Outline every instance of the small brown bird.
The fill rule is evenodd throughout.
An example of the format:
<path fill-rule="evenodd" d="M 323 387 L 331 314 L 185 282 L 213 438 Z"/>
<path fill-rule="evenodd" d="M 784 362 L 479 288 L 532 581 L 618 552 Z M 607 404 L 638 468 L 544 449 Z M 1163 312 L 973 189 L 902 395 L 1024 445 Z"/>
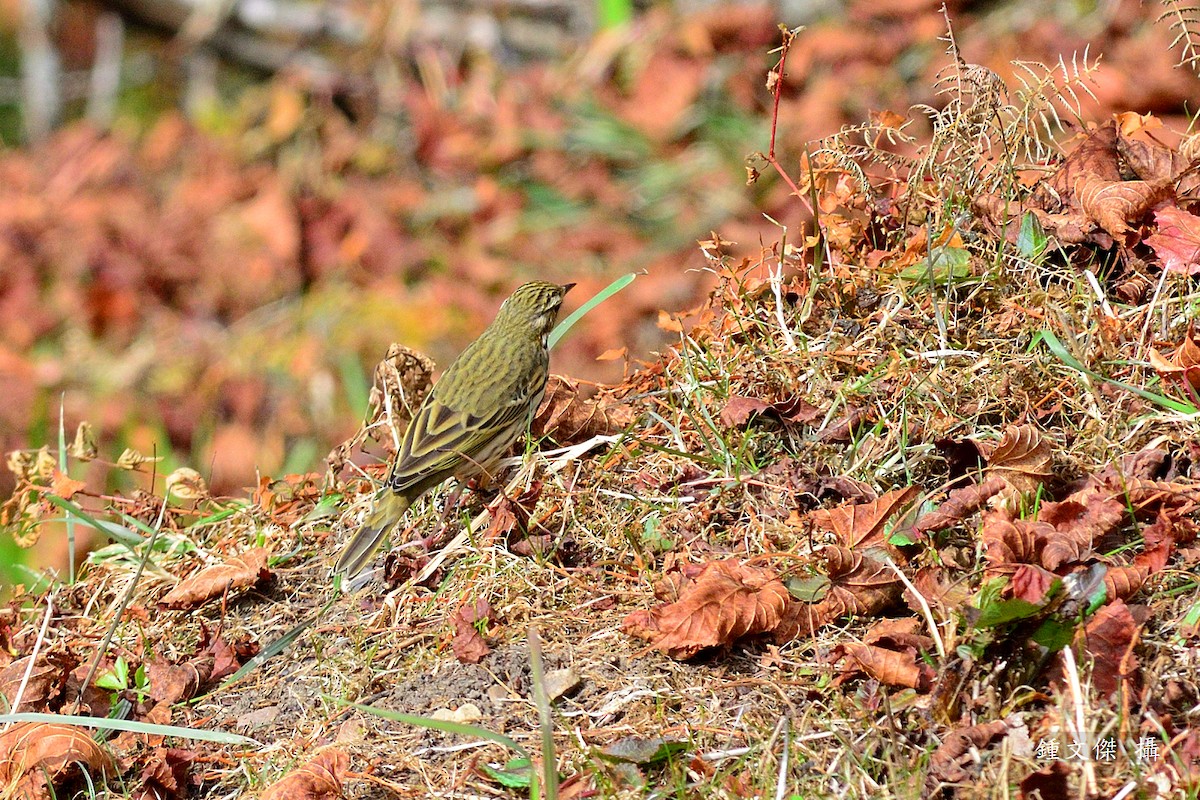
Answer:
<path fill-rule="evenodd" d="M 409 424 L 385 485 L 376 496 L 374 509 L 348 543 L 334 567 L 334 574 L 350 578 L 366 566 L 388 531 L 396 525 L 413 502 L 452 476 L 462 481 L 481 474 L 488 476 L 504 453 L 526 432 L 544 394 L 549 369 L 548 337 L 555 324 L 565 294 L 574 286 L 537 281 L 522 285 L 504 302 L 491 325 L 459 355 L 432 389 Z"/>

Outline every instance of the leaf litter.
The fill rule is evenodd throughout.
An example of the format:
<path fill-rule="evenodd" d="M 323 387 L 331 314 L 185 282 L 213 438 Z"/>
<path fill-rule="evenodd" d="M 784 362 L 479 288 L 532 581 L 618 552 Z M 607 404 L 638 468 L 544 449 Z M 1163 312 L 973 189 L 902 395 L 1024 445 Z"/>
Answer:
<path fill-rule="evenodd" d="M 248 500 L 195 491 L 162 514 L 164 545 L 97 556 L 83 582 L 53 595 L 43 638 L 34 596 L 0 611 L 0 688 L 18 711 L 109 713 L 118 706 L 135 719 L 226 730 L 247 726 L 276 752 L 202 745 L 165 749 L 160 736 L 123 734 L 103 747 L 69 726 L 19 723 L 2 733 L 24 760 L 0 762 L 5 787 L 49 797 L 40 780 L 62 781 L 42 754 L 62 750 L 95 773 L 135 768 L 143 789 L 178 796 L 234 790 L 247 768 L 263 776 L 269 797 L 337 796 L 348 779 L 408 794 L 495 785 L 482 767 L 505 757 L 494 743 L 462 759 L 462 735 L 393 725 L 345 711 L 341 698 L 432 716 L 446 709 L 531 744 L 538 738 L 526 632 L 535 625 L 547 642 L 547 665 L 581 677 L 556 703 L 558 766 L 587 791 L 613 797 L 648 780 L 680 780 L 731 796 L 763 795 L 779 770 L 802 795 L 871 783 L 874 796 L 924 796 L 957 788 L 985 797 L 997 786 L 1111 795 L 1128 781 L 1146 736 L 1171 755 L 1140 764 L 1170 792 L 1195 787 L 1195 631 L 1177 626 L 1197 560 L 1195 419 L 1154 401 L 1156 394 L 1186 403 L 1192 362 L 1179 355 L 1194 334 L 1184 318 L 1160 328 L 1154 316 L 1186 305 L 1186 215 L 1195 212 L 1179 147 L 1155 146 L 1135 137 L 1155 119 L 1118 117 L 1091 127 L 1052 172 L 1014 198 L 972 197 L 985 236 L 964 237 L 931 185 L 907 196 L 902 174 L 866 175 L 843 159 L 809 161 L 799 176 L 822 208 L 821 235 L 797 245 L 778 241 L 743 259 L 703 248 L 717 288 L 691 312 L 665 317 L 677 344 L 586 399 L 564 378 L 548 396 L 536 432 L 548 436 L 492 502 L 477 494 L 444 516 L 434 497 L 413 510 L 414 545 L 442 540 L 435 527 L 486 520 L 425 584 L 408 571 L 327 607 L 326 560 L 372 493 L 350 464 L 369 439 L 384 450 L 423 381 L 380 380 L 373 418 L 338 453 L 329 475 L 264 476 Z M 152 496 L 111 499 L 57 472 L 55 460 L 34 452 L 9 459 L 19 484 L 5 521 L 48 516 L 51 496 L 152 523 L 160 506 Z M 1039 762 L 1033 742 L 1083 740 L 1089 748 L 1116 730 L 1122 759 Z M 309 634 L 233 686 L 219 683 L 271 641 L 315 613 Z M 434 125 L 421 145 L 446 167 L 469 157 L 469 147 Z M 652 137 L 669 136 L 681 112 L 651 119 L 629 109 L 625 122 Z M 681 77 L 673 103 L 695 102 L 694 74 L 672 53 L 659 66 Z M 111 652 L 96 652 L 107 620 L 83 613 L 92 607 L 122 614 Z M 646 743 L 618 769 L 589 757 L 624 742 Z M 118 606 L 137 556 L 151 561 L 129 607 Z M 1164 283 L 1156 297 L 1126 293 L 1140 268 Z M 1088 373 L 1035 345 L 1050 330 Z M 605 445 L 560 463 L 551 449 L 600 438 Z M 263 271 L 294 246 L 284 234 L 266 243 Z M 278 201 L 268 191 L 248 213 L 271 217 Z M 132 454 L 107 468 L 135 471 L 153 467 Z M 815 734 L 798 741 L 779 735 L 784 721 Z M 241 417 L 252 419 L 259 389 L 250 386 Z M 349 502 L 326 513 L 320 506 L 333 493 Z M 90 673 L 114 679 L 83 685 Z"/>

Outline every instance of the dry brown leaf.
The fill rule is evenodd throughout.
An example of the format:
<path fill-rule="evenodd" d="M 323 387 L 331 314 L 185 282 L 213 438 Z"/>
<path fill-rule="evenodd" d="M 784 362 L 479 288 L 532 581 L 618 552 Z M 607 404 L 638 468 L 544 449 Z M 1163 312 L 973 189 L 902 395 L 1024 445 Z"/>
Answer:
<path fill-rule="evenodd" d="M 846 653 L 857 665 L 866 674 L 886 685 L 916 688 L 920 685 L 920 671 L 916 662 L 916 652 L 901 652 L 874 645 L 851 643 L 844 645 Z"/>
<path fill-rule="evenodd" d="M 1094 176 L 1084 176 L 1076 183 L 1075 190 L 1078 201 L 1086 214 L 1115 239 L 1121 240 L 1129 227 L 1129 223 L 1139 220 L 1155 205 L 1173 195 L 1173 181 L 1169 179 L 1150 181 L 1131 180 L 1127 181 L 1107 181 Z"/>
<path fill-rule="evenodd" d="M 66 474 L 55 468 L 50 489 L 51 493 L 63 499 L 68 500 L 72 499 L 77 492 L 84 490 L 87 487 L 85 482 L 73 479 Z"/>
<path fill-rule="evenodd" d="M 1189 325 L 1186 335 L 1168 360 L 1152 347 L 1149 351 L 1149 361 L 1156 371 L 1165 376 L 1173 376 L 1185 380 L 1194 388 L 1200 391 L 1200 345 L 1195 336 L 1195 322 Z M 1200 272 L 1200 261 L 1196 269 Z M 1197 256 L 1200 257 L 1200 249 Z"/>
<path fill-rule="evenodd" d="M 268 548 L 260 547 L 250 549 L 224 563 L 204 568 L 194 575 L 182 581 L 159 602 L 162 606 L 175 609 L 192 608 L 228 592 L 254 585 L 269 576 L 266 564 L 270 553 Z"/>
<path fill-rule="evenodd" d="M 921 534 L 943 530 L 964 521 L 970 516 L 986 506 L 988 500 L 1000 493 L 1008 486 L 1007 480 L 999 475 L 991 475 L 980 484 L 962 487 L 951 491 L 943 502 L 934 510 L 919 517 L 913 527 L 914 533 Z"/>
<path fill-rule="evenodd" d="M 887 545 L 884 535 L 886 523 L 898 513 L 906 512 L 921 493 L 919 487 L 912 486 L 889 492 L 871 502 L 841 506 L 830 509 L 821 509 L 811 513 L 810 518 L 817 527 L 833 532 L 842 546 L 854 550 Z"/>
<path fill-rule="evenodd" d="M 651 643 L 652 647 L 678 660 L 689 659 L 705 648 L 729 646 L 742 637 L 775 631 L 792 600 L 773 569 L 744 565 L 735 559 L 707 563 L 681 588 L 676 602 L 629 614 L 621 625 L 626 632 Z"/>
<path fill-rule="evenodd" d="M 452 646 L 455 656 L 460 663 L 478 664 L 491 650 L 477 626 L 478 623 L 491 623 L 495 621 L 495 615 L 488 601 L 481 597 L 470 603 L 464 603 L 453 614 L 451 620 L 455 630 Z"/>
<path fill-rule="evenodd" d="M 109 756 L 91 737 L 87 729 L 63 724 L 33 723 L 18 723 L 0 735 L 0 797 L 49 797 L 48 788 L 58 785 L 77 771 L 80 765 L 93 775 L 100 775 L 111 770 L 113 765 Z"/>
<path fill-rule="evenodd" d="M 1068 778 L 1072 768 L 1066 761 L 1058 760 L 1043 768 L 1026 776 L 1019 784 L 1020 800 L 1069 800 L 1072 796 L 1069 790 Z"/>
<path fill-rule="evenodd" d="M 1149 566 L 1134 564 L 1130 565 L 1111 567 L 1106 571 L 1103 579 L 1107 598 L 1125 600 L 1136 594 L 1144 585 L 1151 571 Z"/>
<path fill-rule="evenodd" d="M 560 376 L 552 375 L 548 382 L 544 398 L 531 424 L 531 430 L 536 437 L 549 436 L 557 443 L 564 446 L 588 440 L 595 436 L 613 435 L 627 430 L 634 422 L 634 409 L 629 404 L 617 401 L 610 394 L 603 392 L 590 398 L 582 396 L 576 383 Z"/>
<path fill-rule="evenodd" d="M 343 797 L 342 783 L 349 769 L 349 755 L 337 746 L 331 746 L 326 749 L 319 751 L 317 755 L 299 768 L 289 773 L 267 788 L 261 795 L 261 800 L 335 800 Z"/>
<path fill-rule="evenodd" d="M 913 585 L 930 606 L 942 610 L 958 609 L 968 602 L 971 592 L 967 582 L 950 578 L 947 568 L 938 564 L 919 568 L 912 580 Z M 910 590 L 906 588 L 903 594 L 904 603 L 912 610 L 916 612 L 922 611 L 922 607 Z"/>
<path fill-rule="evenodd" d="M 999 475 L 1018 491 L 1025 494 L 1033 493 L 1053 475 L 1053 453 L 1050 445 L 1035 427 L 1027 424 L 1007 428 L 996 446 L 987 456 L 989 472 Z"/>
<path fill-rule="evenodd" d="M 768 403 L 760 399 L 738 395 L 731 395 L 719 414 L 722 421 L 727 427 L 741 427 L 746 425 L 754 415 L 768 415 L 787 423 L 811 423 L 821 416 L 820 410 L 798 396 L 772 403 Z"/>
<path fill-rule="evenodd" d="M 1140 624 L 1131 607 L 1118 599 L 1102 607 L 1088 622 L 1082 634 L 1085 652 L 1090 655 L 1093 661 L 1092 684 L 1101 697 L 1107 697 L 1123 686 L 1134 697 L 1138 691 L 1138 664 L 1134 650 L 1140 631 Z M 1146 613 L 1144 609 L 1138 608 L 1138 615 L 1144 619 Z"/>
<path fill-rule="evenodd" d="M 1115 121 L 1109 120 L 1090 133 L 1072 150 L 1046 185 L 1052 195 L 1066 199 L 1071 199 L 1076 184 L 1084 175 L 1108 181 L 1119 181 L 1121 177 L 1117 147 L 1118 133 Z M 1051 208 L 1048 202 L 1041 202 L 1042 208 Z"/>
<path fill-rule="evenodd" d="M 877 613 L 891 606 L 899 599 L 903 586 L 895 572 L 884 563 L 842 547 L 832 546 L 821 549 L 820 554 L 825 560 L 826 573 L 832 583 L 826 595 L 817 605 L 823 608 L 822 616 L 834 619 L 851 614 L 869 616 Z"/>
<path fill-rule="evenodd" d="M 24 691 L 21 697 L 20 711 L 44 711 L 48 702 L 62 692 L 67 670 L 60 664 L 54 664 L 43 655 L 30 671 L 26 680 L 26 672 L 29 668 L 30 655 L 14 660 L 0 671 L 0 693 L 7 701 L 6 708 L 11 708 L 23 683 Z"/>
<path fill-rule="evenodd" d="M 1038 520 L 1052 526 L 1052 531 L 1045 532 L 1041 560 L 1044 567 L 1057 572 L 1062 566 L 1086 560 L 1091 554 L 1093 543 L 1117 530 L 1128 514 L 1123 502 L 1091 487 L 1072 494 L 1062 502 L 1045 504 L 1039 509 Z"/>
<path fill-rule="evenodd" d="M 142 766 L 140 776 L 141 784 L 133 800 L 181 800 L 189 796 L 193 788 L 190 781 L 191 768 L 198 755 L 194 751 L 178 748 L 166 748 L 158 747 L 153 752 L 141 757 Z"/>
<path fill-rule="evenodd" d="M 1008 732 L 1009 724 L 1005 721 L 1001 720 L 960 728 L 950 732 L 944 736 L 942 743 L 933 753 L 930 759 L 929 775 L 932 780 L 950 783 L 960 783 L 971 779 L 978 771 L 978 765 L 973 755 L 974 751 L 986 748 Z"/>
<path fill-rule="evenodd" d="M 996 510 L 984 516 L 980 533 L 990 573 L 1011 573 L 1020 565 L 1038 563 L 1047 537 L 1053 533 L 1053 527 L 1047 523 L 1013 518 L 1006 511 Z"/>

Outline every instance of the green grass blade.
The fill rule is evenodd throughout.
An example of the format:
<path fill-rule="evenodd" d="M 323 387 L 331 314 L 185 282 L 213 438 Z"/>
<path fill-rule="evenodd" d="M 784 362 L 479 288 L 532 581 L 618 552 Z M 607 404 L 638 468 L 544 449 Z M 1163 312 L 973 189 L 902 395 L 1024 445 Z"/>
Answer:
<path fill-rule="evenodd" d="M 580 319 L 594 308 L 631 284 L 637 276 L 635 273 L 629 273 L 615 280 L 580 307 L 557 325 L 548 338 L 548 345 L 551 349 L 570 329 Z"/>
<path fill-rule="evenodd" d="M 508 736 L 485 728 L 446 720 L 440 720 L 383 709 L 368 705 L 364 705 L 326 696 L 327 700 L 379 717 L 412 725 L 454 734 L 478 738 L 497 743 L 514 751 L 524 758 L 529 758 L 529 754 L 523 746 Z"/>
<path fill-rule="evenodd" d="M 633 0 L 597 0 L 597 21 L 601 30 L 606 30 L 629 22 L 633 17 Z"/>
<path fill-rule="evenodd" d="M 1069 367 L 1094 379 L 1103 381 L 1132 393 L 1148 401 L 1174 412 L 1191 415 L 1200 412 L 1195 406 L 1104 376 L 1086 367 L 1070 354 L 1055 334 L 1048 330 L 1041 330 L 1038 335 L 1053 355 Z"/>
<path fill-rule="evenodd" d="M 24 712 L 20 713 L 0 715 L 0 725 L 11 723 L 26 722 L 53 724 L 64 724 L 106 730 L 127 731 L 152 735 L 177 737 L 198 741 L 207 741 L 226 744 L 257 746 L 261 743 L 253 739 L 236 734 L 219 731 L 209 731 L 182 727 L 116 719 L 84 716 Z"/>
<path fill-rule="evenodd" d="M 73 502 L 54 495 L 46 494 L 45 499 L 68 514 L 68 519 L 73 516 L 113 540 L 130 548 L 136 547 L 146 541 L 128 528 L 117 523 L 98 520 Z"/>

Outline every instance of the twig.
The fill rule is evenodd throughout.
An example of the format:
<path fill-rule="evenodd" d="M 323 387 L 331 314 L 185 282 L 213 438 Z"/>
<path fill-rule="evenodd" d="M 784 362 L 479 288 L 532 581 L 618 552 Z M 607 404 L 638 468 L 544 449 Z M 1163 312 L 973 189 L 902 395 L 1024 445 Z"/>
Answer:
<path fill-rule="evenodd" d="M 46 137 L 58 122 L 62 107 L 61 84 L 61 62 L 49 36 L 49 29 L 54 17 L 55 0 L 24 0 L 21 4 L 20 52 L 22 96 L 22 121 L 26 139 L 35 142 Z"/>
<path fill-rule="evenodd" d="M 46 609 L 42 625 L 29 658 L 29 660 L 16 693 L 9 713 L 17 713 L 42 644 L 45 638 L 49 623 L 53 615 L 53 593 L 46 597 Z M 6 730 L 13 724 L 10 722 L 5 724 L 2 730 Z"/>
<path fill-rule="evenodd" d="M 89 91 L 86 112 L 87 118 L 96 125 L 105 129 L 109 127 L 114 117 L 120 85 L 124 37 L 124 26 L 120 16 L 114 13 L 102 13 L 96 21 L 96 56 L 90 75 Z"/>

